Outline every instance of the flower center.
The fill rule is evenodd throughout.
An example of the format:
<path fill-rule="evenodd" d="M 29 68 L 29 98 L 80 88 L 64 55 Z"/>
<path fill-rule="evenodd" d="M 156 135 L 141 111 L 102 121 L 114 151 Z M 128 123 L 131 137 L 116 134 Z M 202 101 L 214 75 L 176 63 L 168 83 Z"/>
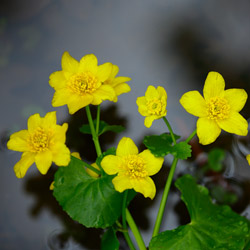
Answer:
<path fill-rule="evenodd" d="M 150 115 L 160 115 L 162 110 L 163 106 L 161 101 L 157 99 L 151 99 L 153 100 L 148 100 L 146 106 L 147 104 L 148 111 Z"/>
<path fill-rule="evenodd" d="M 97 78 L 90 72 L 85 72 L 81 73 L 75 74 L 69 78 L 68 86 L 71 91 L 80 95 L 87 93 L 92 93 L 99 87 L 100 83 L 98 85 L 98 81 Z"/>
<path fill-rule="evenodd" d="M 145 164 L 144 160 L 140 157 L 136 155 L 129 155 L 131 156 L 127 156 L 125 160 L 125 168 L 128 176 L 129 176 L 132 178 L 142 178 L 147 176 L 148 174 L 146 170 L 145 169 Z"/>
<path fill-rule="evenodd" d="M 50 136 L 48 132 L 47 132 L 42 128 L 38 127 L 30 136 L 28 140 L 29 145 L 30 145 L 32 153 L 33 152 L 42 152 L 48 150 L 50 141 Z"/>
<path fill-rule="evenodd" d="M 219 120 L 228 118 L 230 109 L 230 106 L 225 98 L 218 97 L 214 97 L 210 99 L 207 104 L 207 110 L 208 118 L 214 120 Z"/>

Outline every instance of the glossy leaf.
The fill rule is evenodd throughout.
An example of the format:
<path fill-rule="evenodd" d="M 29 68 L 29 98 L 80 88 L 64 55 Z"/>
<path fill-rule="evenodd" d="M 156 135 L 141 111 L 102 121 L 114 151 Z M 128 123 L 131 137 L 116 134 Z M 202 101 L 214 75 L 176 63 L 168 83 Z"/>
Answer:
<path fill-rule="evenodd" d="M 73 157 L 69 165 L 70 166 L 59 168 L 55 175 L 54 191 L 53 193 L 55 197 L 64 210 L 69 214 L 71 218 L 77 221 L 87 227 L 105 228 L 114 224 L 116 220 L 120 217 L 122 208 L 123 194 L 116 191 L 113 186 L 112 181 L 114 176 L 106 175 L 100 178 L 93 178 L 87 174 L 81 160 Z M 134 196 L 130 195 L 130 201 Z"/>
<path fill-rule="evenodd" d="M 191 157 L 191 151 L 192 153 L 191 147 L 188 143 L 184 142 L 180 142 L 173 146 L 172 151 L 171 153 L 179 159 L 184 160 L 190 157 Z"/>
<path fill-rule="evenodd" d="M 189 224 L 181 226 L 173 230 L 163 232 L 153 238 L 150 243 L 149 249 L 152 250 L 164 249 L 173 250 L 208 250 L 212 249 L 229 250 L 243 250 L 249 235 L 248 221 L 243 217 L 232 211 L 229 206 L 221 206 L 213 204 L 209 196 L 208 191 L 205 187 L 196 184 L 194 178 L 189 175 L 185 175 L 177 180 L 176 183 L 177 188 L 181 191 L 182 195 L 181 197 L 186 205 L 189 212 L 191 221 Z"/>
<path fill-rule="evenodd" d="M 99 132 L 98 134 L 99 136 L 104 133 L 108 131 L 111 131 L 117 133 L 124 131 L 125 128 L 123 126 L 119 125 L 110 125 L 103 121 L 100 121 L 99 126 Z M 91 134 L 91 130 L 89 124 L 84 124 L 80 129 L 81 132 L 85 134 Z M 93 121 L 95 128 L 96 126 L 96 120 Z"/>
<path fill-rule="evenodd" d="M 119 250 L 119 242 L 116 235 L 115 230 L 111 227 L 103 234 L 101 244 L 101 250 Z"/>

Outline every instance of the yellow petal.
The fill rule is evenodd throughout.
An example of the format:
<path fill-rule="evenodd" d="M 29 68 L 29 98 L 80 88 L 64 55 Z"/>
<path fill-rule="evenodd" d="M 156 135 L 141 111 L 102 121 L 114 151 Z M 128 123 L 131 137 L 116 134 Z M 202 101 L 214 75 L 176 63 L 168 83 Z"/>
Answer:
<path fill-rule="evenodd" d="M 114 79 L 116 75 L 117 75 L 119 71 L 119 67 L 116 65 L 112 64 L 112 68 L 111 75 L 110 73 L 109 79 Z"/>
<path fill-rule="evenodd" d="M 148 109 L 146 105 L 147 101 L 144 95 L 143 97 L 139 97 L 137 98 L 136 103 L 138 107 L 138 112 L 143 116 L 148 116 Z"/>
<path fill-rule="evenodd" d="M 34 163 L 34 154 L 29 152 L 24 152 L 21 157 L 20 161 L 17 162 L 14 167 L 14 170 L 17 178 L 23 178 L 25 175 L 30 166 Z"/>
<path fill-rule="evenodd" d="M 67 104 L 69 111 L 70 114 L 73 114 L 82 108 L 88 105 L 92 102 L 93 98 L 93 96 L 89 94 L 86 94 L 83 96 L 76 95 L 72 96 L 71 100 L 68 101 Z"/>
<path fill-rule="evenodd" d="M 209 73 L 205 81 L 205 84 L 203 90 L 203 94 L 206 101 L 208 101 L 210 98 L 218 96 L 223 96 L 225 87 L 225 82 L 223 78 L 219 73 L 215 72 L 209 72 Z"/>
<path fill-rule="evenodd" d="M 150 128 L 152 125 L 153 121 L 161 118 L 161 117 L 154 115 L 150 116 L 145 117 L 144 123 L 145 127 Z"/>
<path fill-rule="evenodd" d="M 101 165 L 103 169 L 107 174 L 112 175 L 116 174 L 120 169 L 121 171 L 120 165 L 121 167 L 122 158 L 118 156 L 110 155 L 106 155 L 101 162 Z"/>
<path fill-rule="evenodd" d="M 131 80 L 131 78 L 130 77 L 126 77 L 120 76 L 121 77 L 116 77 L 111 84 L 113 87 L 117 86 L 119 84 L 125 83 Z"/>
<path fill-rule="evenodd" d="M 241 111 L 245 104 L 247 100 L 248 95 L 244 89 L 229 89 L 225 91 L 224 94 L 225 99 L 227 100 L 230 106 L 231 110 L 238 112 Z"/>
<path fill-rule="evenodd" d="M 195 116 L 201 117 L 205 117 L 206 115 L 206 103 L 204 99 L 198 91 L 189 91 L 182 96 L 180 100 L 180 103 L 184 108 L 187 112 Z"/>
<path fill-rule="evenodd" d="M 124 192 L 123 191 L 128 189 L 132 189 L 133 187 L 130 181 L 130 178 L 128 176 L 120 174 L 117 175 L 119 176 L 114 177 L 112 181 L 113 184 L 116 191 L 120 192 Z"/>
<path fill-rule="evenodd" d="M 45 116 L 43 120 L 43 123 L 44 127 L 49 128 L 55 125 L 56 125 L 57 120 L 56 115 L 56 111 L 51 111 L 53 112 L 48 112 Z"/>
<path fill-rule="evenodd" d="M 16 132 L 11 135 L 10 138 L 10 139 L 7 144 L 7 148 L 11 150 L 18 151 L 20 152 L 29 151 L 29 147 L 27 141 L 29 134 L 27 130 L 22 130 L 17 132 Z"/>
<path fill-rule="evenodd" d="M 102 82 L 106 81 L 109 77 L 111 73 L 112 69 L 112 64 L 110 63 L 105 63 L 99 66 L 98 67 L 97 73 L 96 74 L 99 80 Z"/>
<path fill-rule="evenodd" d="M 42 122 L 42 117 L 41 119 L 40 114 L 37 113 L 29 117 L 27 124 L 28 122 L 28 131 L 31 132 L 35 130 L 36 128 L 37 130 L 37 127 L 41 126 Z"/>
<path fill-rule="evenodd" d="M 219 125 L 221 128 L 222 129 L 230 133 L 232 133 L 243 136 L 246 136 L 248 132 L 248 123 L 245 118 L 240 115 L 239 113 L 235 112 L 234 112 L 230 114 L 229 118 L 223 120 L 219 120 L 217 121 Z"/>
<path fill-rule="evenodd" d="M 56 92 L 54 94 L 52 101 L 52 105 L 53 107 L 57 107 L 65 105 L 73 99 L 72 96 L 69 91 L 66 90 L 68 89 L 58 89 L 60 90 L 56 90 Z"/>
<path fill-rule="evenodd" d="M 132 179 L 131 182 L 133 187 L 135 191 L 143 194 L 146 199 L 148 197 L 152 199 L 154 198 L 156 193 L 156 189 L 155 185 L 153 181 L 150 177 L 145 177 L 147 178 L 136 179 Z"/>
<path fill-rule="evenodd" d="M 221 129 L 214 120 L 212 120 L 205 118 L 199 118 L 197 122 L 197 135 L 199 139 L 199 143 L 205 145 L 209 144 L 214 142 L 220 134 L 221 133 Z"/>
<path fill-rule="evenodd" d="M 95 105 L 99 105 L 103 100 L 112 100 L 116 97 L 114 89 L 111 86 L 107 85 L 102 85 L 92 94 L 93 96 L 93 101 L 92 99 L 91 104 Z"/>
<path fill-rule="evenodd" d="M 35 158 L 35 162 L 37 167 L 41 174 L 45 175 L 50 167 L 52 163 L 52 152 L 50 151 L 43 151 L 45 152 L 40 152 L 36 154 Z"/>
<path fill-rule="evenodd" d="M 71 155 L 80 160 L 81 160 L 81 158 L 79 152 L 72 152 Z"/>
<path fill-rule="evenodd" d="M 165 97 L 163 98 L 167 100 L 167 94 L 164 88 L 160 86 L 157 87 L 157 91 L 159 94 L 159 98 Z"/>
<path fill-rule="evenodd" d="M 98 66 L 98 61 L 95 55 L 93 54 L 87 54 L 89 55 L 85 55 L 80 61 L 79 70 L 79 72 L 84 72 L 88 71 L 94 74 L 94 76 L 97 72 L 98 67 L 97 64 Z"/>
<path fill-rule="evenodd" d="M 139 156 L 143 158 L 145 162 L 146 172 L 147 170 L 148 176 L 149 176 L 153 175 L 159 172 L 163 164 L 164 158 L 162 157 L 156 157 L 147 149 L 140 153 Z"/>
<path fill-rule="evenodd" d="M 49 82 L 50 86 L 54 88 L 55 89 L 60 89 L 65 87 L 66 85 L 66 80 L 65 75 L 63 71 L 56 71 L 51 74 L 49 78 Z"/>
<path fill-rule="evenodd" d="M 53 147 L 52 152 L 52 161 L 58 166 L 67 166 L 69 164 L 70 160 L 70 151 L 65 144 L 57 144 L 57 145 Z"/>
<path fill-rule="evenodd" d="M 154 98 L 158 99 L 159 95 L 159 94 L 154 86 L 150 85 L 149 85 L 146 91 L 145 95 L 146 99 L 154 99 Z"/>
<path fill-rule="evenodd" d="M 76 59 L 74 59 L 67 51 L 63 53 L 61 62 L 62 66 L 62 70 L 65 71 L 75 73 L 78 71 L 79 63 Z"/>
<path fill-rule="evenodd" d="M 98 178 L 99 176 L 100 175 L 88 168 L 86 168 L 86 172 L 91 176 L 95 178 Z M 91 166 L 98 170 L 100 170 L 99 166 L 95 163 L 92 163 Z"/>
<path fill-rule="evenodd" d="M 134 142 L 133 142 L 131 138 L 125 137 L 123 137 L 120 141 L 117 147 L 116 154 L 117 156 L 121 156 L 136 155 L 138 154 L 138 149 Z"/>
<path fill-rule="evenodd" d="M 249 153 L 246 157 L 247 160 L 249 165 L 250 165 L 250 155 Z"/>
<path fill-rule="evenodd" d="M 121 95 L 121 94 L 130 92 L 131 90 L 130 86 L 126 83 L 120 83 L 113 87 L 117 96 Z"/>

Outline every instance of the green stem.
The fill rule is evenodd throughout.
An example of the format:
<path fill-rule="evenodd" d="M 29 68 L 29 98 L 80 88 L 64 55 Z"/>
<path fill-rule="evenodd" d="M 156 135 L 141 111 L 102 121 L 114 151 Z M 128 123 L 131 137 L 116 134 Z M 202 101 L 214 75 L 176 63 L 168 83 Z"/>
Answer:
<path fill-rule="evenodd" d="M 83 161 L 83 165 L 87 168 L 99 175 L 102 173 L 97 169 L 87 163 Z"/>
<path fill-rule="evenodd" d="M 156 236 L 159 232 L 160 227 L 161 223 L 165 208 L 169 192 L 170 188 L 173 178 L 176 167 L 178 160 L 179 159 L 175 157 L 172 163 L 172 164 L 168 177 L 164 190 L 162 197 L 162 198 L 159 209 L 157 216 L 156 223 L 155 221 L 155 226 L 154 228 L 152 237 Z"/>
<path fill-rule="evenodd" d="M 176 140 L 172 129 L 170 124 L 166 118 L 167 117 L 163 117 L 163 119 L 168 128 L 173 141 L 174 145 L 176 144 Z"/>
<path fill-rule="evenodd" d="M 190 140 L 196 135 L 197 131 L 196 128 L 185 141 L 185 142 L 189 143 Z"/>
<path fill-rule="evenodd" d="M 122 220 L 123 230 L 124 230 L 123 232 L 125 239 L 126 240 L 128 245 L 131 250 L 136 250 L 130 237 L 128 233 L 127 227 L 126 216 L 126 207 L 127 201 L 128 191 L 127 189 L 124 193 L 123 203 L 122 208 Z"/>
<path fill-rule="evenodd" d="M 97 106 L 97 110 L 96 125 L 96 135 L 98 136 L 99 131 L 100 119 L 100 105 Z"/>
<path fill-rule="evenodd" d="M 86 106 L 86 110 L 87 116 L 89 123 L 92 135 L 92 137 L 95 147 L 97 154 L 98 157 L 102 155 L 101 147 L 100 146 L 98 136 L 97 136 L 93 121 L 89 106 Z"/>
<path fill-rule="evenodd" d="M 140 250 L 146 250 L 146 247 L 141 235 L 131 215 L 128 209 L 126 209 L 126 219 L 136 240 L 137 243 Z"/>

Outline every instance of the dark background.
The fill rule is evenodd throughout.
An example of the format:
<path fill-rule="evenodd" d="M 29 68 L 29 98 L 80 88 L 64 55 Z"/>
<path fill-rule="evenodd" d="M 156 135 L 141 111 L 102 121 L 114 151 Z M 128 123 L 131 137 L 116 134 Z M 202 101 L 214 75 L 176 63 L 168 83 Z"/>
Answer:
<path fill-rule="evenodd" d="M 250 94 L 250 1 L 212 0 L 208 1 L 192 0 L 129 0 L 125 1 L 115 0 L 42 0 L 38 1 L 26 0 L 21 1 L 4 0 L 0 1 L 0 110 L 1 114 L 0 131 L 1 140 L 0 155 L 1 168 L 0 173 L 0 249 L 39 249 L 99 249 L 100 230 L 86 230 L 66 216 L 54 199 L 49 189 L 56 167 L 52 167 L 47 176 L 41 176 L 35 167 L 30 168 L 25 178 L 20 180 L 15 177 L 13 166 L 20 158 L 20 154 L 6 150 L 6 142 L 11 133 L 26 128 L 27 117 L 37 112 L 42 115 L 56 109 L 59 123 L 68 122 L 69 126 L 67 144 L 72 151 L 79 151 L 87 161 L 94 161 L 95 154 L 90 146 L 91 138 L 78 134 L 78 127 L 87 120 L 82 110 L 69 117 L 66 107 L 52 108 L 51 103 L 54 91 L 48 84 L 49 74 L 62 68 L 60 64 L 63 52 L 67 51 L 78 60 L 87 53 L 95 53 L 100 64 L 109 61 L 120 66 L 120 76 L 128 76 L 132 78 L 130 84 L 132 91 L 119 97 L 117 105 L 107 102 L 102 105 L 103 109 L 102 118 L 111 123 L 126 125 L 126 131 L 118 135 L 108 134 L 100 138 L 104 149 L 116 145 L 122 136 L 129 136 L 140 146 L 144 136 L 153 133 L 161 133 L 166 131 L 163 121 L 155 121 L 150 129 L 144 128 L 143 119 L 137 111 L 136 98 L 144 95 L 148 85 L 163 86 L 168 94 L 167 116 L 176 133 L 186 137 L 195 129 L 196 118 L 186 113 L 179 103 L 181 95 L 190 90 L 202 90 L 205 79 L 209 71 L 216 71 L 222 74 L 226 82 L 226 88 L 244 88 Z M 223 132 L 219 139 L 211 146 L 201 147 L 194 141 L 194 158 L 196 164 L 212 146 L 225 148 L 227 152 L 227 177 L 236 182 L 247 183 L 250 177 L 250 169 L 244 157 L 248 152 L 248 137 L 244 142 L 245 148 L 239 142 L 239 138 Z M 153 202 L 140 196 L 131 205 L 131 210 L 138 223 L 147 244 L 152 234 L 152 223 L 155 219 L 158 205 L 170 163 L 172 158 L 167 156 L 165 166 L 160 175 L 156 176 L 158 194 Z M 180 215 L 187 213 L 184 208 L 176 209 L 176 204 L 179 199 L 179 194 L 174 192 L 169 198 L 162 229 L 172 229 L 180 224 Z M 244 200 L 237 212 L 248 216 L 249 190 L 247 186 L 244 190 Z M 179 162 L 177 173 L 192 172 L 193 162 Z M 250 115 L 249 100 L 241 113 L 247 120 Z"/>

